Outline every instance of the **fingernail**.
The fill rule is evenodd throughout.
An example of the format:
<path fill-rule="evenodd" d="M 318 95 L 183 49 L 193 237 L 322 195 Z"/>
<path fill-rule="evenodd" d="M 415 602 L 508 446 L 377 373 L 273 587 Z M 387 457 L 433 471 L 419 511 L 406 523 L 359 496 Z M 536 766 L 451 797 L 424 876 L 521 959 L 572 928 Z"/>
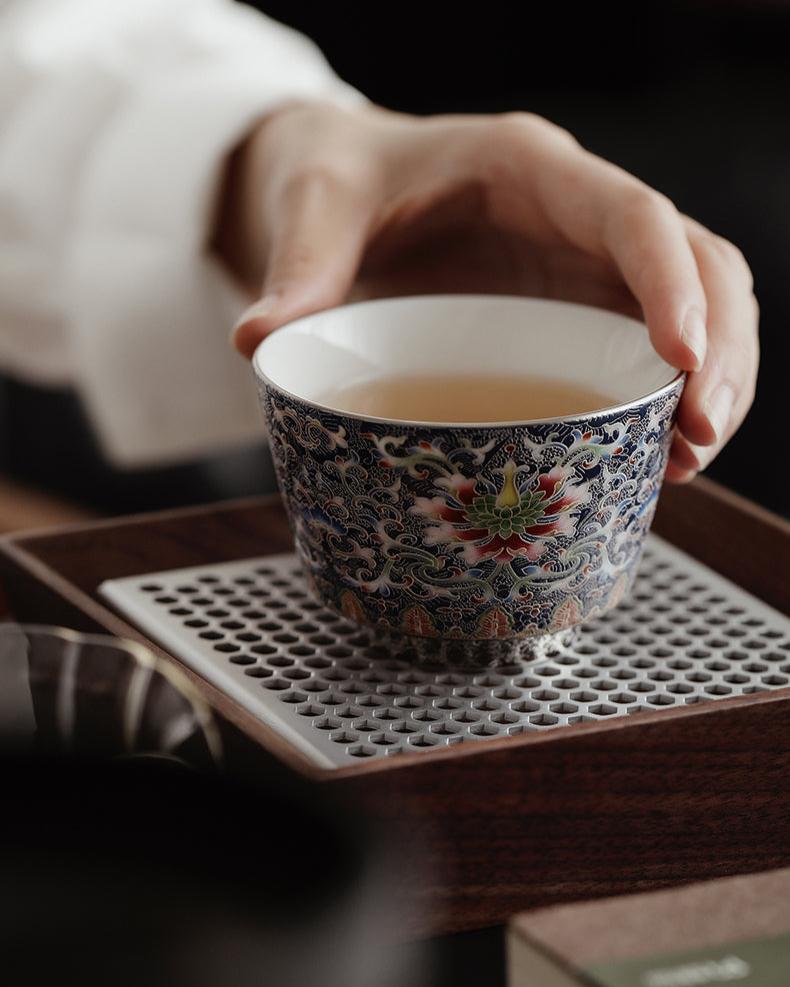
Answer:
<path fill-rule="evenodd" d="M 716 436 L 716 442 L 721 441 L 728 426 L 734 401 L 734 391 L 728 383 L 720 383 L 703 403 L 703 412 Z"/>
<path fill-rule="evenodd" d="M 695 473 L 704 471 L 713 459 L 715 452 L 711 447 L 705 446 L 699 446 L 688 442 L 689 449 L 694 458 L 695 463 L 691 464 L 687 464 L 687 467 Z"/>
<path fill-rule="evenodd" d="M 276 304 L 278 296 L 270 294 L 260 299 L 246 309 L 235 323 L 230 334 L 233 338 L 238 330 L 244 324 L 257 318 L 262 318 L 270 315 Z"/>
<path fill-rule="evenodd" d="M 692 370 L 696 372 L 702 368 L 705 358 L 707 346 L 707 333 L 705 321 L 701 312 L 698 308 L 692 307 L 688 311 L 683 322 L 681 333 L 681 339 L 684 344 L 693 354 L 696 362 Z"/>
<path fill-rule="evenodd" d="M 667 471 L 667 478 L 668 482 L 680 485 L 690 483 L 697 475 L 696 471 L 684 470 L 681 468 L 677 468 L 677 472 L 670 470 Z"/>

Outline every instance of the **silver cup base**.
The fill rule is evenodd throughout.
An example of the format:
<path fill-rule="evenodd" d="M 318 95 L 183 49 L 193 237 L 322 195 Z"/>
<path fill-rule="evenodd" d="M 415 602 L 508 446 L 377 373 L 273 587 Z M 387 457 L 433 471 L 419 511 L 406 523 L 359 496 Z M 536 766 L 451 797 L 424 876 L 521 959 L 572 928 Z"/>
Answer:
<path fill-rule="evenodd" d="M 561 631 L 542 635 L 507 639 L 458 639 L 409 636 L 385 631 L 378 640 L 395 658 L 431 669 L 455 669 L 464 671 L 530 663 L 555 656 L 571 645 L 578 633 L 577 628 L 569 628 Z"/>

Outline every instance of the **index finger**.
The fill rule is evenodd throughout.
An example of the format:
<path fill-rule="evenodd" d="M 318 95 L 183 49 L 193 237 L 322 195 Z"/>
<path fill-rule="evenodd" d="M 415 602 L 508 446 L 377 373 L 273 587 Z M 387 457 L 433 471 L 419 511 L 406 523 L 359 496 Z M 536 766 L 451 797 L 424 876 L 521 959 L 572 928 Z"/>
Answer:
<path fill-rule="evenodd" d="M 672 202 L 625 171 L 587 151 L 554 126 L 523 115 L 523 126 L 519 127 L 519 115 L 510 115 L 505 132 L 513 164 L 500 162 L 495 174 L 509 186 L 501 219 L 509 225 L 521 223 L 523 232 L 535 234 L 536 216 L 574 246 L 612 262 L 640 304 L 655 350 L 678 369 L 697 371 L 703 366 L 706 350 L 706 295 L 683 222 Z M 485 154 L 502 158 L 503 142 L 491 141 Z"/>

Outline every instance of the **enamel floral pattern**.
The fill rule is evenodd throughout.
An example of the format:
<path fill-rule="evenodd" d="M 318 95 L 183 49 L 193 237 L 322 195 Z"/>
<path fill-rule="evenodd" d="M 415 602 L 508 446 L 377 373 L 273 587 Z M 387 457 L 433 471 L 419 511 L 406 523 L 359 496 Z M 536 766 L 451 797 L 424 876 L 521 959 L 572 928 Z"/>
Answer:
<path fill-rule="evenodd" d="M 314 589 L 325 602 L 355 620 L 422 637 L 501 639 L 557 632 L 610 608 L 628 590 L 654 510 L 666 463 L 673 419 L 683 382 L 679 380 L 652 399 L 574 423 L 547 423 L 516 427 L 425 427 L 377 423 L 316 409 L 261 383 L 261 390 L 275 464 L 300 556 Z"/>

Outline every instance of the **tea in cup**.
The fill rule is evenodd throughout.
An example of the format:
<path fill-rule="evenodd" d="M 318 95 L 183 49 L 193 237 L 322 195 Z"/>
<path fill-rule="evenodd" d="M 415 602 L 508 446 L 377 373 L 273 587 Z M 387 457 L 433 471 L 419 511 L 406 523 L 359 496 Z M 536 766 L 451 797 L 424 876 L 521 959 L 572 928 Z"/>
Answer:
<path fill-rule="evenodd" d="M 306 316 L 274 332 L 260 344 L 253 359 L 279 484 L 305 574 L 316 596 L 329 608 L 417 647 L 418 653 L 446 654 L 449 641 L 457 652 L 494 657 L 533 652 L 536 643 L 606 612 L 626 594 L 633 579 L 663 479 L 684 376 L 656 354 L 643 323 L 607 311 L 570 303 L 495 295 L 431 295 L 360 302 Z"/>

